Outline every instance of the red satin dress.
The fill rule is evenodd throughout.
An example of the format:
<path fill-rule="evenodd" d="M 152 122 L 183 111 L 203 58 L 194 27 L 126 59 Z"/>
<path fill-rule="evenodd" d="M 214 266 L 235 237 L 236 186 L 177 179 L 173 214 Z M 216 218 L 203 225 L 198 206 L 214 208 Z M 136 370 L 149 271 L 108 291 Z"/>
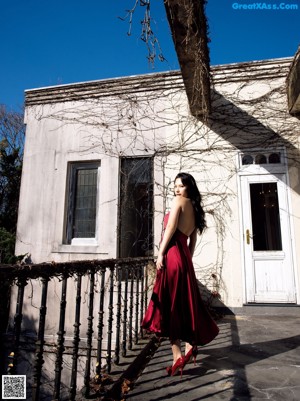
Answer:
<path fill-rule="evenodd" d="M 217 336 L 219 329 L 206 308 L 201 298 L 188 245 L 188 237 L 177 229 L 168 245 L 167 249 L 164 256 L 164 267 L 158 271 L 151 298 L 141 326 L 148 331 L 155 333 L 159 336 L 165 337 L 169 337 L 172 342 L 178 339 L 189 343 L 193 345 L 204 345 L 210 342 Z M 164 227 L 166 227 L 169 215 L 167 214 L 164 220 Z"/>

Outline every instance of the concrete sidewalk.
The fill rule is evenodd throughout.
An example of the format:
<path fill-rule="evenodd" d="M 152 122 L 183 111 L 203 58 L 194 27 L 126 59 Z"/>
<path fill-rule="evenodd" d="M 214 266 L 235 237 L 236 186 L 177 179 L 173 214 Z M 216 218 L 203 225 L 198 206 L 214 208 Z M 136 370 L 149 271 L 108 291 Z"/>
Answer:
<path fill-rule="evenodd" d="M 136 382 L 134 387 L 128 394 L 125 400 L 146 401 L 182 400 L 195 401 L 207 399 L 212 400 L 241 401 L 252 400 L 300 401 L 300 315 L 288 316 L 279 315 L 275 316 L 264 315 L 254 316 L 233 316 L 226 317 L 218 322 L 220 333 L 212 343 L 205 347 L 201 347 L 197 359 L 196 367 L 193 363 L 186 366 L 181 380 L 179 373 L 176 377 L 168 377 L 164 368 L 171 364 L 171 354 L 169 342 L 164 340 Z"/>

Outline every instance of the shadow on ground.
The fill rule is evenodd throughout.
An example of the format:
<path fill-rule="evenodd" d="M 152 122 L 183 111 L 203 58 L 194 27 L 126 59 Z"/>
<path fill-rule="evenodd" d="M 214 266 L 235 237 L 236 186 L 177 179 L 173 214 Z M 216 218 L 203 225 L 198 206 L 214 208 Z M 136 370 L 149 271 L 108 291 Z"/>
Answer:
<path fill-rule="evenodd" d="M 199 349 L 196 365 L 190 364 L 186 366 L 182 376 L 168 377 L 164 368 L 171 363 L 170 347 L 167 340 L 161 342 L 159 347 L 135 383 L 133 390 L 128 393 L 126 399 L 147 401 L 182 400 L 196 401 L 201 400 L 229 400 L 233 401 L 256 400 L 300 401 L 300 316 L 225 316 L 219 323 L 220 334 L 212 343 Z"/>

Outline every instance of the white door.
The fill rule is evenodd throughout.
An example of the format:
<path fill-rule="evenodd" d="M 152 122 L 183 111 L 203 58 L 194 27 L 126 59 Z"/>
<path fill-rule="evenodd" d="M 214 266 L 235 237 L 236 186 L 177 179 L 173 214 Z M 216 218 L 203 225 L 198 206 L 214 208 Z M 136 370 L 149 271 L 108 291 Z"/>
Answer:
<path fill-rule="evenodd" d="M 294 279 L 291 237 L 287 193 L 286 178 L 285 174 L 265 174 L 261 175 L 241 176 L 241 191 L 242 201 L 244 254 L 245 260 L 246 302 L 269 303 L 295 303 L 296 299 Z"/>

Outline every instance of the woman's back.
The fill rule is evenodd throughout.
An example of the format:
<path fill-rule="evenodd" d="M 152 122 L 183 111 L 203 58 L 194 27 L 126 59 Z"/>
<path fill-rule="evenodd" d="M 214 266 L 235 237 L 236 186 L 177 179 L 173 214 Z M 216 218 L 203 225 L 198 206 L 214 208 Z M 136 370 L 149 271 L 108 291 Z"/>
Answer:
<path fill-rule="evenodd" d="M 177 198 L 180 203 L 181 211 L 179 215 L 177 227 L 179 231 L 180 231 L 189 237 L 195 229 L 195 218 L 193 206 L 191 201 L 189 198 L 179 197 Z"/>

